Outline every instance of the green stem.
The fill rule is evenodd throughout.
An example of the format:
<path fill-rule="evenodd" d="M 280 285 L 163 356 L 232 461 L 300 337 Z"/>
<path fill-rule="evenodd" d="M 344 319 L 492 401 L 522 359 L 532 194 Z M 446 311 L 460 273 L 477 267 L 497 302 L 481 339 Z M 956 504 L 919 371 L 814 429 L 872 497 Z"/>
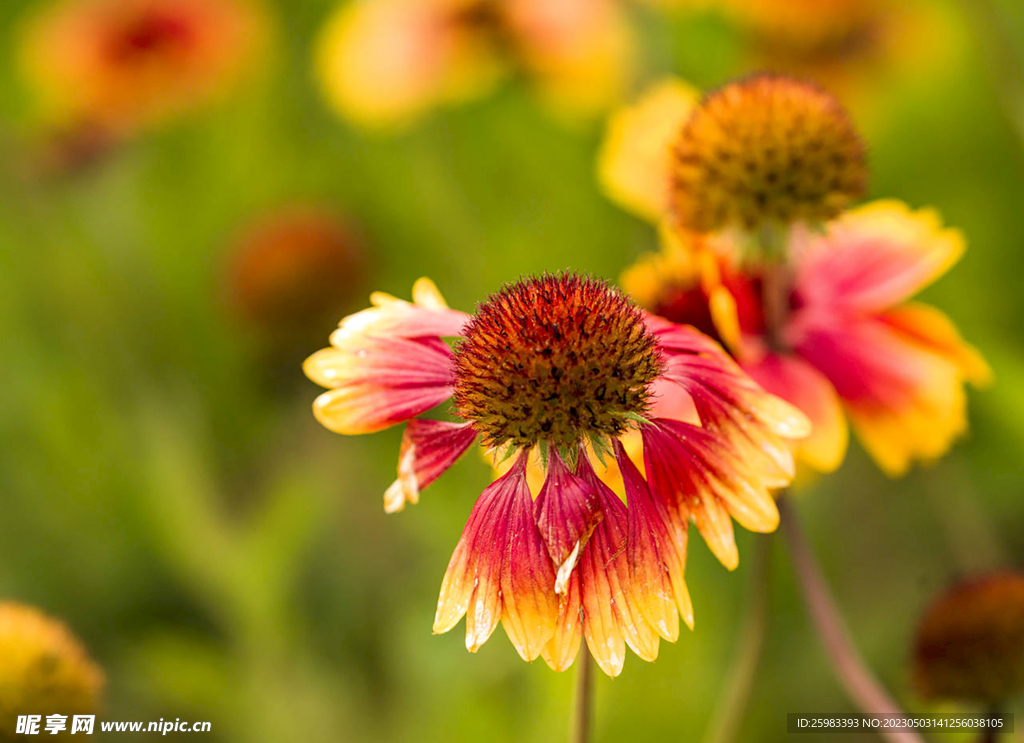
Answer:
<path fill-rule="evenodd" d="M 779 500 L 782 531 L 787 542 L 793 567 L 812 621 L 837 678 L 844 687 L 851 701 L 865 714 L 881 714 L 903 717 L 907 716 L 874 676 L 857 650 L 831 593 L 787 499 Z M 923 743 L 923 739 L 914 732 L 907 730 L 880 731 L 880 735 L 890 743 Z"/>
<path fill-rule="evenodd" d="M 570 743 L 589 743 L 591 729 L 593 692 L 592 685 L 592 662 L 588 648 L 584 647 L 580 655 L 577 681 L 575 711 L 573 726 L 570 735 Z"/>
<path fill-rule="evenodd" d="M 769 597 L 769 569 L 771 548 L 773 541 L 771 535 L 757 535 L 755 541 L 752 569 L 747 590 L 746 609 L 743 623 L 739 630 L 735 652 L 705 738 L 705 743 L 731 743 L 736 740 L 746 713 L 761 660 L 767 624 Z"/>

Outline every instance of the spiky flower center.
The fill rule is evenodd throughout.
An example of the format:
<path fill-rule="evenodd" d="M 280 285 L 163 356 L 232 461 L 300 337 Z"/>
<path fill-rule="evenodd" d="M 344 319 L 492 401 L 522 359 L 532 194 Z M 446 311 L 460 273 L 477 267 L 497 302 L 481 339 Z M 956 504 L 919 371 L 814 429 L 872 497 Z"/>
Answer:
<path fill-rule="evenodd" d="M 752 230 L 767 223 L 788 224 L 797 221 L 818 222 L 833 218 L 864 191 L 867 176 L 864 149 L 846 113 L 834 97 L 815 86 L 783 76 L 761 75 L 728 85 L 709 95 L 691 116 L 675 144 L 671 204 L 677 222 L 686 229 L 708 232 L 731 226 Z"/>
<path fill-rule="evenodd" d="M 475 423 L 488 446 L 526 448 L 539 444 L 570 451 L 575 444 L 588 439 L 597 443 L 622 434 L 648 407 L 650 383 L 661 373 L 662 361 L 654 338 L 645 328 L 640 310 L 627 298 L 603 282 L 570 274 L 534 278 L 506 286 L 486 301 L 465 329 L 464 339 L 455 350 L 455 404 L 460 416 Z"/>

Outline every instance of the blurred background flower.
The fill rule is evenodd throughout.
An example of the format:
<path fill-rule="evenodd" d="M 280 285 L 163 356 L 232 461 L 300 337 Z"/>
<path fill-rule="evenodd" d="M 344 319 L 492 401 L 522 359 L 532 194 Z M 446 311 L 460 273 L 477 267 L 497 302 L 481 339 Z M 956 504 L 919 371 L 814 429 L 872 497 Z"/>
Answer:
<path fill-rule="evenodd" d="M 21 58 L 26 78 L 37 91 L 45 116 L 108 126 L 117 133 L 153 124 L 206 102 L 239 74 L 254 52 L 260 21 L 258 9 L 244 0 L 59 0 L 30 20 L 22 42 Z"/>
<path fill-rule="evenodd" d="M 520 73 L 532 83 L 549 106 L 560 115 L 574 117 L 599 112 L 616 100 L 629 81 L 632 68 L 632 39 L 625 15 L 617 0 L 415 0 L 360 0 L 340 5 L 321 33 L 316 54 L 316 69 L 329 102 L 344 116 L 363 126 L 392 127 L 408 124 L 436 106 L 480 97 L 492 89 L 501 78 Z"/>
<path fill-rule="evenodd" d="M 0 594 L 66 620 L 107 677 L 103 714 L 112 719 L 210 719 L 209 741 L 276 743 L 299 736 L 310 741 L 562 741 L 574 679 L 521 661 L 509 643 L 488 642 L 473 656 L 454 633 L 432 637 L 428 611 L 471 503 L 492 477 L 485 462 L 465 456 L 413 511 L 388 518 L 381 512 L 380 484 L 393 480 L 399 431 L 343 439 L 325 430 L 308 414 L 316 386 L 301 377 L 269 376 L 248 319 L 225 311 L 226 265 L 248 227 L 290 205 L 323 207 L 364 236 L 374 286 L 401 295 L 419 275 L 431 274 L 454 307 L 471 309 L 511 277 L 572 267 L 610 280 L 658 243 L 655 229 L 609 202 L 596 186 L 593 172 L 601 131 L 566 128 L 538 108 L 531 85 L 511 81 L 469 104 L 438 111 L 396 138 L 369 137 L 338 122 L 309 69 L 317 37 L 339 5 L 323 0 L 268 1 L 263 10 L 273 58 L 250 57 L 219 101 L 132 131 L 131 143 L 70 179 L 32 179 L 15 167 L 0 168 L 0 343 L 4 356 L 4 393 L 0 398 Z M 921 0 L 950 18 L 965 47 L 956 63 L 871 88 L 869 200 L 896 194 L 911 205 L 935 205 L 971 246 L 953 271 L 921 291 L 920 300 L 942 308 L 992 365 L 997 382 L 971 401 L 970 434 L 939 462 L 891 482 L 855 442 L 841 468 L 796 505 L 859 646 L 894 695 L 916 710 L 909 651 L 918 616 L 957 577 L 1024 560 L 1024 349 L 1019 326 L 1024 300 L 1018 286 L 1024 171 L 1019 146 L 984 62 L 989 44 L 960 3 Z M 597 677 L 595 733 L 600 739 L 696 739 L 705 730 L 731 655 L 752 560 L 728 575 L 700 539 L 693 539 L 685 571 L 697 621 L 675 644 L 663 643 L 656 664 L 630 663 L 615 681 Z M 742 740 L 775 741 L 781 734 L 780 711 L 850 709 L 812 638 L 782 559 L 771 562 L 772 621 Z M 747 72 L 748 42 L 723 16 L 621 5 L 636 30 L 638 80 L 680 76 L 701 90 Z M 0 154 L 15 165 L 40 126 L 37 91 L 20 73 L 19 50 L 29 23 L 56 6 L 38 0 L 0 2 Z M 1000 0 L 1007 37 L 1024 50 L 1017 4 Z M 327 320 L 300 356 L 315 352 L 341 316 Z M 738 552 L 751 555 L 755 536 L 737 530 Z"/>
<path fill-rule="evenodd" d="M 926 610 L 917 629 L 914 647 L 914 681 L 917 691 L 924 697 L 933 701 L 966 702 L 981 705 L 983 711 L 1002 708 L 1008 701 L 1024 691 L 1024 574 L 1005 571 L 973 577 L 948 588 Z"/>
<path fill-rule="evenodd" d="M 75 714 L 97 714 L 105 675 L 90 658 L 86 650 L 65 625 L 34 608 L 10 602 L 2 602 L 0 608 L 0 701 L 0 740 L 14 740 L 21 736 L 14 735 L 18 716 L 41 715 L 40 730 L 45 724 L 45 714 L 62 714 L 70 720 Z"/>

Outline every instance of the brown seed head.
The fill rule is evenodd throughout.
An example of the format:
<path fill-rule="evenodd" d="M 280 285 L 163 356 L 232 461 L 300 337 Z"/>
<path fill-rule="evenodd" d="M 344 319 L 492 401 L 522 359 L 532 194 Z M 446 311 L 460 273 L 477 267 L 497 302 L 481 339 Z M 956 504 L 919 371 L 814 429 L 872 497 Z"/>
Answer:
<path fill-rule="evenodd" d="M 628 428 L 632 416 L 644 414 L 648 405 L 648 386 L 661 372 L 662 362 L 653 336 L 646 330 L 641 313 L 631 301 L 602 281 L 571 274 L 531 278 L 502 288 L 479 308 L 455 354 L 455 405 L 461 417 L 473 421 L 489 446 L 499 447 L 506 444 L 526 448 L 542 442 L 566 450 L 582 440 L 618 436 Z"/>
<path fill-rule="evenodd" d="M 845 111 L 834 97 L 814 85 L 781 75 L 759 75 L 728 85 L 712 93 L 695 109 L 675 144 L 671 204 L 675 218 L 681 227 L 698 232 L 709 232 L 732 226 L 752 230 L 765 223 L 789 224 L 796 221 L 820 222 L 834 217 L 864 191 L 867 178 L 865 151 Z"/>
<path fill-rule="evenodd" d="M 1024 574 L 1000 573 L 982 577 L 956 586 L 938 598 L 927 610 L 917 630 L 914 654 L 914 682 L 920 694 L 929 699 L 979 702 L 988 705 L 998 704 L 1010 696 L 1024 691 Z"/>

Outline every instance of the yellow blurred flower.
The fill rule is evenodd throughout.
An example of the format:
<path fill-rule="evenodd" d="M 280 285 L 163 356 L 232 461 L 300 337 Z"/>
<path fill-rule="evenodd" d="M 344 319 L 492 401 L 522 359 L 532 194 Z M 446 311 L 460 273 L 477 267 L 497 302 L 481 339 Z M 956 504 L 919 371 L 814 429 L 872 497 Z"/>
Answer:
<path fill-rule="evenodd" d="M 85 121 L 123 134 L 156 124 L 209 101 L 235 80 L 252 57 L 263 26 L 260 12 L 244 0 L 63 0 L 45 7 L 31 17 L 21 41 L 20 56 L 24 76 L 39 97 L 46 117 L 58 123 Z"/>
<path fill-rule="evenodd" d="M 568 0 L 556 3 L 526 0 L 357 0 L 340 6 L 321 31 L 315 54 L 316 72 L 329 103 L 343 116 L 364 127 L 398 127 L 407 125 L 434 107 L 484 96 L 515 69 L 524 73 L 556 111 L 569 115 L 587 114 L 605 108 L 617 98 L 629 78 L 631 46 L 628 26 L 617 0 Z"/>
<path fill-rule="evenodd" d="M 67 715 L 96 713 L 104 681 L 103 672 L 89 657 L 85 649 L 64 624 L 45 615 L 36 609 L 12 602 L 0 602 L 0 739 L 5 740 L 15 732 L 18 715 Z"/>

